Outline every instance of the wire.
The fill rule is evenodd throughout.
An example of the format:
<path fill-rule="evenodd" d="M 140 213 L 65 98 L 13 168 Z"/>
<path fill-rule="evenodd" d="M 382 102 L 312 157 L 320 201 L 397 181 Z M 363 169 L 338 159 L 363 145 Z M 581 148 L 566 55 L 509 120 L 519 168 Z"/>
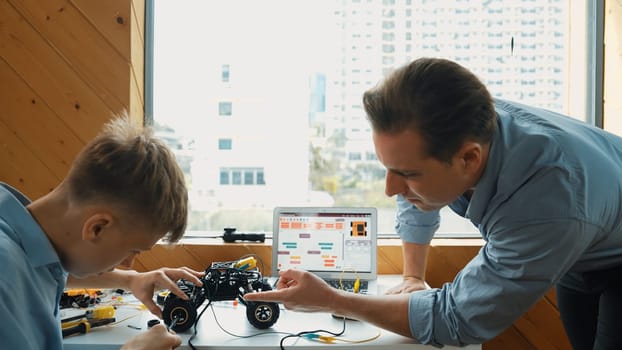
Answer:
<path fill-rule="evenodd" d="M 124 318 L 122 319 L 109 324 L 108 326 L 115 326 L 121 323 L 138 316 L 141 313 L 137 313 L 137 314 L 132 315 Z"/>
<path fill-rule="evenodd" d="M 231 332 L 225 329 L 220 323 L 215 312 L 213 305 L 210 306 L 211 310 L 214 317 L 214 319 L 219 328 L 225 333 L 231 336 L 241 338 L 249 338 L 262 335 L 271 334 L 277 334 L 294 335 L 293 333 L 285 332 L 273 331 L 269 331 L 257 333 L 249 335 L 238 335 Z"/>
<path fill-rule="evenodd" d="M 284 339 L 296 337 L 303 338 L 310 340 L 316 340 L 325 343 L 343 342 L 345 343 L 358 344 L 374 340 L 380 337 L 381 333 L 380 331 L 372 337 L 359 340 L 354 340 L 337 337 L 345 332 L 345 317 L 343 329 L 340 333 L 335 333 L 325 330 L 306 331 L 295 334 L 294 333 L 275 331 L 269 331 L 248 335 L 239 335 L 225 329 L 218 320 L 218 318 L 214 309 L 213 303 L 210 307 L 215 321 L 219 328 L 225 333 L 231 336 L 239 338 L 248 338 L 270 334 L 285 334 L 286 336 L 282 338 L 280 345 L 281 349 L 284 349 L 283 343 Z M 324 336 L 317 333 L 327 333 L 333 336 Z"/>
<path fill-rule="evenodd" d="M 210 293 L 209 295 L 209 290 L 210 289 L 203 285 L 202 290 L 204 290 L 207 295 L 208 298 L 208 302 L 199 314 L 195 320 L 193 327 L 193 333 L 189 339 L 188 340 L 188 344 L 191 348 L 192 350 L 196 350 L 196 349 L 192 343 L 192 340 L 196 337 L 197 333 L 197 327 L 199 320 L 205 311 L 212 303 L 212 299 Z M 219 284 L 217 283 L 216 282 L 215 287 L 214 294 L 217 294 Z"/>
<path fill-rule="evenodd" d="M 328 339 L 333 337 L 326 337 L 318 334 L 319 333 L 326 333 L 335 337 L 342 335 L 345 331 L 346 327 L 346 319 L 347 318 L 343 317 L 343 326 L 341 332 L 333 332 L 326 330 L 318 329 L 320 330 L 307 331 L 303 331 L 295 334 L 287 335 L 281 338 L 279 345 L 281 350 L 285 350 L 283 343 L 286 339 L 296 337 L 301 337 L 309 339 L 317 338 L 320 339 Z M 305 337 L 305 335 L 311 335 L 312 333 L 317 336 L 313 336 Z"/>
<path fill-rule="evenodd" d="M 189 339 L 188 340 L 188 345 L 192 348 L 190 349 L 196 350 L 196 349 L 192 343 L 192 340 L 196 337 L 197 333 L 197 325 L 200 318 L 208 307 L 212 304 L 211 298 L 199 314 L 196 319 L 193 326 L 193 333 Z"/>
<path fill-rule="evenodd" d="M 345 290 L 345 288 L 343 284 L 343 275 L 346 271 L 350 270 L 355 273 L 356 279 L 353 287 L 353 291 L 354 293 L 358 293 L 360 288 L 360 279 L 358 273 L 359 272 L 354 269 L 350 268 L 343 268 L 340 274 L 339 281 L 339 286 L 341 290 Z"/>
<path fill-rule="evenodd" d="M 372 337 L 360 340 L 353 340 L 342 338 L 334 338 L 334 341 L 339 341 L 347 343 L 356 344 L 368 342 L 376 339 L 380 337 L 382 331 L 378 330 L 377 334 Z"/>
<path fill-rule="evenodd" d="M 244 338 L 273 333 L 289 334 L 291 333 L 279 332 L 266 332 L 258 333 L 253 335 L 245 336 L 240 336 L 232 333 L 224 329 L 218 320 L 214 311 L 212 303 L 212 298 L 210 293 L 209 288 L 204 288 L 207 295 L 208 302 L 202 310 L 198 315 L 194 323 L 193 328 L 193 333 L 188 341 L 188 345 L 194 350 L 197 350 L 192 343 L 192 340 L 196 337 L 197 333 L 197 328 L 198 322 L 201 317 L 208 307 L 210 307 L 214 316 L 215 321 L 221 330 L 226 333 L 232 336 L 237 337 Z M 260 257 L 255 254 L 249 254 L 243 256 L 238 259 L 238 261 L 246 258 L 251 256 L 259 260 L 259 261 L 263 270 L 263 261 Z M 214 294 L 217 294 L 219 285 L 217 282 L 215 286 Z"/>
<path fill-rule="evenodd" d="M 318 341 L 329 344 L 337 342 L 351 343 L 355 344 L 367 342 L 377 339 L 380 335 L 380 331 L 374 336 L 366 339 L 358 340 L 354 340 L 338 338 L 345 333 L 346 327 L 346 317 L 342 318 L 343 322 L 342 329 L 338 332 L 321 329 L 306 331 L 295 333 L 272 331 L 268 331 L 247 335 L 242 335 L 236 334 L 224 328 L 219 321 L 213 306 L 209 288 L 204 288 L 207 295 L 208 302 L 198 315 L 193 325 L 193 333 L 188 340 L 188 344 L 192 350 L 196 350 L 196 347 L 192 344 L 192 340 L 197 336 L 197 326 L 200 319 L 209 306 L 217 326 L 225 333 L 231 336 L 239 338 L 248 338 L 270 334 L 284 334 L 279 343 L 280 349 L 285 350 L 284 341 L 290 338 L 304 338 L 309 340 Z M 249 254 L 241 257 L 239 261 L 248 257 L 253 257 L 260 261 L 262 271 L 264 267 L 263 262 L 261 258 L 255 254 Z M 339 279 L 340 287 L 343 289 L 342 277 L 345 270 L 343 270 Z M 214 294 L 217 294 L 218 288 L 218 284 L 216 284 Z M 356 273 L 357 281 L 359 280 L 357 270 L 352 270 Z"/>

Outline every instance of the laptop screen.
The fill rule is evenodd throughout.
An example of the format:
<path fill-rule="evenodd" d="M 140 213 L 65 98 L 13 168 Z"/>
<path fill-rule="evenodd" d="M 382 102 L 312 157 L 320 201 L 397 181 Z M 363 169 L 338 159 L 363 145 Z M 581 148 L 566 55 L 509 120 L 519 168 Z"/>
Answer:
<path fill-rule="evenodd" d="M 294 268 L 311 271 L 324 278 L 340 278 L 349 279 L 356 275 L 362 279 L 372 279 L 376 277 L 377 230 L 377 216 L 375 208 L 340 208 L 336 207 L 316 208 L 311 207 L 295 208 L 289 208 L 279 207 L 274 210 L 274 223 L 272 271 L 273 275 L 277 275 L 279 270 Z"/>

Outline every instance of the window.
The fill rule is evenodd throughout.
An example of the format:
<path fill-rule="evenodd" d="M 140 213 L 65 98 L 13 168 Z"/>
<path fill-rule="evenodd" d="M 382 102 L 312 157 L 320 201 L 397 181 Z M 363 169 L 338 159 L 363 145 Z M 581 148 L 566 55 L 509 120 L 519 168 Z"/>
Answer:
<path fill-rule="evenodd" d="M 622 137 L 622 116 L 619 111 L 622 111 L 622 102 L 619 97 L 620 85 L 622 74 L 620 67 L 622 67 L 622 44 L 619 39 L 619 26 L 622 21 L 622 8 L 620 2 L 609 1 L 605 1 L 605 11 L 600 12 L 607 14 L 605 22 L 603 34 L 606 45 L 598 47 L 595 43 L 596 49 L 603 48 L 604 64 L 603 71 L 608 73 L 604 76 L 602 96 L 604 103 L 602 113 L 602 124 L 605 130 L 616 134 Z M 594 101 L 599 101 L 600 96 L 595 95 Z"/>
<path fill-rule="evenodd" d="M 395 47 L 394 45 L 384 44 L 382 47 L 382 52 L 385 53 L 391 53 L 395 52 Z"/>
<path fill-rule="evenodd" d="M 263 170 L 259 169 L 256 174 L 257 185 L 265 185 Z"/>
<path fill-rule="evenodd" d="M 391 9 L 383 9 L 382 13 L 383 17 L 390 18 L 394 17 L 395 15 L 395 10 Z"/>
<path fill-rule="evenodd" d="M 390 56 L 383 56 L 382 59 L 382 63 L 385 65 L 393 65 L 394 61 L 395 63 L 395 58 Z M 385 75 L 387 74 L 382 74 Z"/>
<path fill-rule="evenodd" d="M 229 171 L 225 170 L 221 170 L 220 173 L 220 184 L 223 185 L 228 185 L 230 182 Z"/>
<path fill-rule="evenodd" d="M 391 29 L 395 28 L 395 21 L 383 21 L 382 24 L 382 28 L 385 29 Z"/>
<path fill-rule="evenodd" d="M 218 149 L 221 150 L 231 150 L 232 148 L 232 140 L 230 139 L 219 139 L 218 142 Z"/>
<path fill-rule="evenodd" d="M 250 170 L 245 170 L 244 173 L 244 185 L 250 185 L 254 184 L 254 172 Z"/>
<path fill-rule="evenodd" d="M 237 167 L 233 168 L 220 168 L 220 185 L 241 185 L 248 186 L 261 185 L 265 185 L 263 177 L 263 168 L 240 168 Z"/>
<path fill-rule="evenodd" d="M 241 185 L 242 183 L 242 179 L 241 174 L 242 174 L 240 170 L 234 170 L 231 172 L 232 180 L 232 185 Z"/>
<path fill-rule="evenodd" d="M 224 64 L 222 65 L 222 69 L 221 76 L 222 82 L 229 82 L 230 72 L 230 67 L 228 64 Z"/>
<path fill-rule="evenodd" d="M 231 116 L 232 114 L 232 103 L 230 102 L 219 102 L 218 105 L 218 114 L 221 116 Z"/>
<path fill-rule="evenodd" d="M 348 159 L 353 161 L 357 161 L 361 160 L 361 153 L 359 152 L 350 152 L 348 156 Z"/>
<path fill-rule="evenodd" d="M 395 39 L 395 35 L 394 33 L 386 32 L 382 34 L 382 37 L 384 41 L 393 41 Z"/>
<path fill-rule="evenodd" d="M 570 6 L 570 0 L 540 2 L 499 0 L 482 2 L 464 1 L 459 2 L 394 0 L 333 2 L 260 0 L 246 1 L 158 0 L 153 9 L 153 58 L 153 99 L 146 102 L 146 108 L 152 105 L 154 123 L 171 143 L 187 178 L 190 195 L 189 231 L 221 231 L 224 226 L 235 226 L 240 230 L 271 231 L 271 211 L 276 205 L 360 206 L 371 205 L 378 208 L 380 233 L 394 232 L 395 200 L 384 195 L 384 169 L 376 158 L 369 127 L 360 104 L 362 93 L 373 86 L 397 66 L 421 56 L 445 57 L 462 63 L 481 78 L 494 96 L 517 100 L 584 119 L 588 94 L 584 78 L 587 74 L 586 41 L 587 12 L 579 6 Z M 476 233 L 475 227 L 445 208 L 439 234 Z M 230 217 L 239 223 L 220 219 L 233 209 L 253 214 Z"/>

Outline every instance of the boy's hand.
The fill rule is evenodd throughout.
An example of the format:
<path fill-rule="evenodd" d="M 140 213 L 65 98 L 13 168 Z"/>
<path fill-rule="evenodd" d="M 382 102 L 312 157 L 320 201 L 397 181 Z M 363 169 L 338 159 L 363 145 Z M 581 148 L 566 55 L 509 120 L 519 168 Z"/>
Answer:
<path fill-rule="evenodd" d="M 164 267 L 156 270 L 136 274 L 130 277 L 129 282 L 129 288 L 133 295 L 145 305 L 151 313 L 161 318 L 163 313 L 160 308 L 153 300 L 154 291 L 162 289 L 167 289 L 181 298 L 187 300 L 187 296 L 177 285 L 178 279 L 185 279 L 201 287 L 203 282 L 198 278 L 203 276 L 205 272 L 199 272 L 186 267 L 176 268 L 168 268 Z"/>
<path fill-rule="evenodd" d="M 173 332 L 169 332 L 165 326 L 160 324 L 150 328 L 147 332 L 142 333 L 129 340 L 120 350 L 170 350 L 181 345 L 182 341 L 180 337 Z"/>

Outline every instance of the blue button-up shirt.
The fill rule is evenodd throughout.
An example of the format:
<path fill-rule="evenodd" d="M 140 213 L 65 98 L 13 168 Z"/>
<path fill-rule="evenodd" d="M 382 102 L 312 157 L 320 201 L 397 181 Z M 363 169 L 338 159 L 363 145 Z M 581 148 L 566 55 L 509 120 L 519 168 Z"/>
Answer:
<path fill-rule="evenodd" d="M 498 335 L 522 315 L 565 275 L 622 265 L 622 139 L 585 123 L 548 111 L 495 99 L 498 127 L 494 134 L 487 164 L 470 201 L 462 196 L 449 205 L 455 212 L 469 219 L 479 230 L 486 244 L 452 281 L 436 289 L 411 293 L 409 305 L 409 319 L 412 336 L 421 342 L 438 346 L 481 343 Z M 422 212 L 398 196 L 397 232 L 406 242 L 429 243 L 439 224 L 439 212 Z M 565 286 L 579 288 L 572 285 L 570 278 L 564 278 Z"/>
<path fill-rule="evenodd" d="M 0 330 L 0 347 L 8 349 L 63 349 L 60 324 L 59 301 L 64 289 L 67 275 L 60 263 L 59 258 L 45 234 L 25 207 L 30 201 L 16 190 L 0 182 L 0 314 L 3 318 Z"/>

